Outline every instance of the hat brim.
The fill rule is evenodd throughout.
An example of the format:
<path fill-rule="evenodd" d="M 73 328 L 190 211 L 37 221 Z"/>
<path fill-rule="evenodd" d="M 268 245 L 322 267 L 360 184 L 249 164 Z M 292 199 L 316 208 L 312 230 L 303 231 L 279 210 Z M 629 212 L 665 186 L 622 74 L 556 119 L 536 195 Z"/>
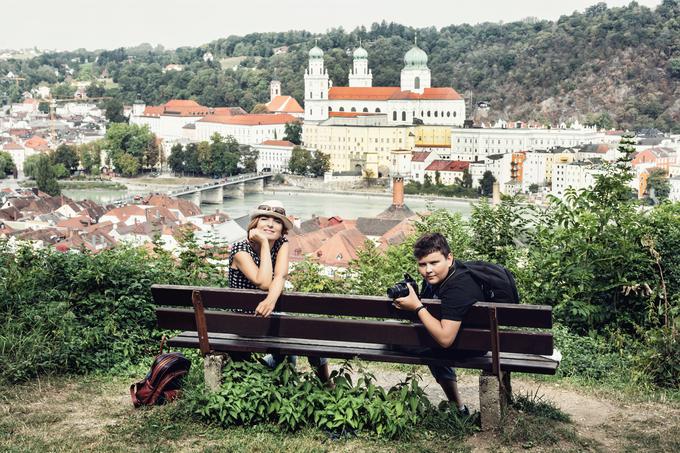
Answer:
<path fill-rule="evenodd" d="M 270 217 L 278 219 L 282 221 L 287 230 L 292 230 L 293 226 L 292 222 L 285 216 L 276 212 L 267 210 L 253 210 L 250 216 L 251 220 L 257 217 L 263 216 Z"/>

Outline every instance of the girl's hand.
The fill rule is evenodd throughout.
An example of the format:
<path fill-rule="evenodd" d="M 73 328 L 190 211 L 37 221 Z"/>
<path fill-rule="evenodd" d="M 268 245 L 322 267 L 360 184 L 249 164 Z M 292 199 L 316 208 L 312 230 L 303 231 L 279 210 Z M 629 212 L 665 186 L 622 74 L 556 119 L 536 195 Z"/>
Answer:
<path fill-rule="evenodd" d="M 249 240 L 253 242 L 258 243 L 262 245 L 266 242 L 268 242 L 268 240 L 264 234 L 264 233 L 259 230 L 254 228 L 250 230 L 249 235 Z"/>
<path fill-rule="evenodd" d="M 269 317 L 273 311 L 275 307 L 276 301 L 271 302 L 266 299 L 260 302 L 256 308 L 255 313 L 256 316 Z"/>

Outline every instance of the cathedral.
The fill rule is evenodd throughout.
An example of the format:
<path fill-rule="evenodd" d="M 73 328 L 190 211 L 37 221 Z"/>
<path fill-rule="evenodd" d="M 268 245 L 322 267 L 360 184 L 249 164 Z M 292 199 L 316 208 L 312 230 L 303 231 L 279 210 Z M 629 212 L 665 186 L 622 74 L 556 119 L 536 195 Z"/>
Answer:
<path fill-rule="evenodd" d="M 304 106 L 304 115 L 305 123 L 317 123 L 333 117 L 348 117 L 368 115 L 384 115 L 389 125 L 408 125 L 421 122 L 427 125 L 462 126 L 465 118 L 465 104 L 463 98 L 453 88 L 447 87 L 439 88 L 431 87 L 431 72 L 427 65 L 428 55 L 416 45 L 405 54 L 399 87 L 372 87 L 373 76 L 368 64 L 368 53 L 361 45 L 353 52 L 353 65 L 349 72 L 349 87 L 334 87 L 324 66 L 324 52 L 317 45 L 309 51 L 309 63 L 304 76 L 305 95 Z"/>

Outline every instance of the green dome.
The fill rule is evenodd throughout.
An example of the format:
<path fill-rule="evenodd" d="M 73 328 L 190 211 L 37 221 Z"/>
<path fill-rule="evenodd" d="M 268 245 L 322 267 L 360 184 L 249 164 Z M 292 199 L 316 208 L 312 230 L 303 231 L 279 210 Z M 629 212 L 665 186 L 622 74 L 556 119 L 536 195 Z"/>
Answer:
<path fill-rule="evenodd" d="M 366 59 L 368 58 L 368 54 L 366 50 L 362 47 L 358 47 L 354 52 L 353 54 L 353 58 L 356 59 Z"/>
<path fill-rule="evenodd" d="M 416 45 L 407 52 L 404 57 L 404 62 L 406 67 L 413 68 L 426 68 L 427 66 L 428 57 L 426 53 Z"/>
<path fill-rule="evenodd" d="M 324 55 L 324 52 L 318 46 L 314 46 L 309 52 L 309 58 L 314 59 L 322 59 Z"/>

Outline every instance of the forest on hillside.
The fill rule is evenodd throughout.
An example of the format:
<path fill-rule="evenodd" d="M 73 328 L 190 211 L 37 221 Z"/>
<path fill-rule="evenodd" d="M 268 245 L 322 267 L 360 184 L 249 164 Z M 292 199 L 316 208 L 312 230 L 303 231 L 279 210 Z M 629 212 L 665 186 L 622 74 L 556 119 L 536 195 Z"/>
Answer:
<path fill-rule="evenodd" d="M 398 86 L 405 52 L 412 46 L 416 35 L 420 46 L 428 53 L 433 86 L 451 86 L 471 100 L 469 114 L 477 120 L 513 119 L 534 120 L 550 124 L 577 120 L 607 128 L 657 128 L 663 131 L 680 132 L 680 0 L 664 0 L 655 10 L 632 2 L 626 7 L 609 8 L 602 2 L 554 21 L 531 19 L 508 23 L 489 23 L 418 29 L 394 23 L 374 23 L 370 28 L 360 27 L 349 32 L 339 27 L 317 35 L 304 31 L 251 34 L 220 39 L 198 47 L 186 47 L 170 50 L 145 44 L 132 48 L 91 51 L 81 50 L 44 54 L 29 60 L 0 60 L 0 77 L 11 72 L 26 79 L 20 83 L 0 81 L 0 101 L 18 101 L 23 91 L 45 83 L 52 86 L 54 97 L 72 97 L 74 80 L 96 81 L 87 91 L 92 95 L 113 97 L 108 102 L 130 103 L 138 99 L 150 104 L 159 104 L 174 98 L 193 99 L 206 106 L 240 106 L 249 111 L 257 104 L 269 101 L 269 81 L 275 78 L 282 82 L 283 92 L 303 101 L 303 76 L 307 63 L 307 53 L 316 40 L 325 53 L 325 63 L 334 85 L 346 86 L 352 51 L 361 41 L 368 52 L 374 86 Z M 183 71 L 163 71 L 170 62 L 183 65 Z M 288 45 L 288 52 L 274 56 L 274 48 Z M 474 109 L 478 101 L 486 101 L 491 109 Z M 214 55 L 214 61 L 204 61 L 203 56 L 208 51 Z"/>

